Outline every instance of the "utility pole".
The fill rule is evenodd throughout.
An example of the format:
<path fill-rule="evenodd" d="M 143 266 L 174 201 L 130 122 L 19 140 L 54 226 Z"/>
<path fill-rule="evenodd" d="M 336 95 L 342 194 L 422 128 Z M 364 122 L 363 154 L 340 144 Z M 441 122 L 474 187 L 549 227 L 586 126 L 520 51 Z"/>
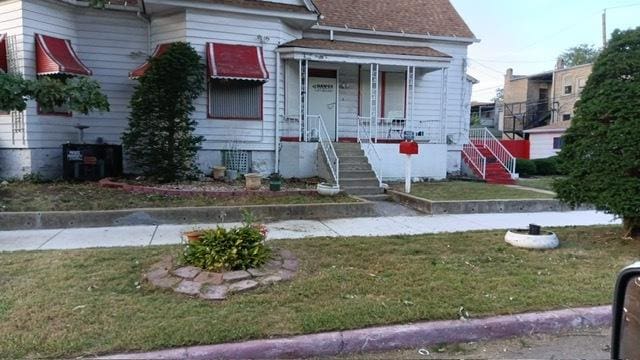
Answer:
<path fill-rule="evenodd" d="M 607 28 L 606 21 L 606 9 L 603 9 L 602 18 L 602 32 L 603 48 L 605 48 L 607 44 L 607 31 L 606 26 Z"/>

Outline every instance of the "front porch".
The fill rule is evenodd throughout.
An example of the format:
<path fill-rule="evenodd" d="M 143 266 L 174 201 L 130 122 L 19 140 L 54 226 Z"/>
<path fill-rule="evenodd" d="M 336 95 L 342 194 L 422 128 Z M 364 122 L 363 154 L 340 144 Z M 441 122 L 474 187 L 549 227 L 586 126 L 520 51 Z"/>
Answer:
<path fill-rule="evenodd" d="M 361 51 L 336 51 L 323 48 L 340 42 L 312 41 L 313 48 L 299 46 L 281 47 L 279 51 L 284 69 L 284 107 L 279 126 L 280 141 L 289 142 L 318 142 L 325 127 L 328 140 L 335 142 L 397 143 L 403 139 L 405 131 L 413 132 L 417 141 L 424 143 L 446 144 L 446 125 L 448 69 L 451 60 L 449 56 L 428 48 L 418 49 L 421 55 L 392 54 L 364 52 L 360 47 L 373 45 L 347 43 Z M 374 46 L 376 51 L 398 51 L 399 46 Z"/>

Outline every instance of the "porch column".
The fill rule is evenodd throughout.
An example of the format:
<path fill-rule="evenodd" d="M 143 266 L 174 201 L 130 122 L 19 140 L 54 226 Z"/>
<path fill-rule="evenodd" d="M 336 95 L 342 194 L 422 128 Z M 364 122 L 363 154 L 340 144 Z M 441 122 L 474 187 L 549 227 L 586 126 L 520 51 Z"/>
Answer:
<path fill-rule="evenodd" d="M 406 86 L 406 115 L 408 124 L 411 131 L 415 131 L 414 116 L 413 116 L 415 96 L 415 90 L 416 66 L 407 66 L 406 75 L 407 73 Z"/>
<path fill-rule="evenodd" d="M 370 129 L 373 124 L 375 133 L 373 136 L 375 142 L 377 142 L 378 130 L 378 123 L 377 119 L 378 111 L 379 88 L 378 84 L 379 72 L 379 64 L 372 63 L 370 66 Z M 371 133 L 370 136 L 371 139 Z"/>
<path fill-rule="evenodd" d="M 446 144 L 447 142 L 447 125 L 448 121 L 447 116 L 448 89 L 448 68 L 442 68 L 442 80 L 441 99 L 440 116 L 441 122 L 440 131 L 441 131 L 440 142 Z"/>
<path fill-rule="evenodd" d="M 308 61 L 300 59 L 299 62 L 299 95 L 300 97 L 298 113 L 299 127 L 299 141 L 308 141 L 308 127 L 307 118 L 308 108 L 307 93 L 308 71 Z"/>

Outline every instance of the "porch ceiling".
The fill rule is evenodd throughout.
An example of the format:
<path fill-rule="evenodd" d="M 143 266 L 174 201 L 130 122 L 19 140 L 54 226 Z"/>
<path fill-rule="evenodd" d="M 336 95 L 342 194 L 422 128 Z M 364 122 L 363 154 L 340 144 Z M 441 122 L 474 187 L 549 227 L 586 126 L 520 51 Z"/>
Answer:
<path fill-rule="evenodd" d="M 284 58 L 304 59 L 322 61 L 348 62 L 366 64 L 373 63 L 393 65 L 411 65 L 425 67 L 446 67 L 453 57 L 429 47 L 413 47 L 375 44 L 317 39 L 298 39 L 281 45 L 278 51 L 282 53 Z"/>

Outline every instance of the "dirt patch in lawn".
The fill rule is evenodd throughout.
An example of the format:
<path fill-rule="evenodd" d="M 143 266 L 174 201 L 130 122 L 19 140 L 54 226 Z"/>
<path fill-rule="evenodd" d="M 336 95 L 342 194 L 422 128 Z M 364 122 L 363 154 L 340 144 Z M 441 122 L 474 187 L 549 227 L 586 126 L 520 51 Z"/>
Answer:
<path fill-rule="evenodd" d="M 286 194 L 275 197 L 267 193 L 251 193 L 228 196 L 195 195 L 185 196 L 154 194 L 132 193 L 118 189 L 104 188 L 95 183 L 75 183 L 59 182 L 38 184 L 26 182 L 17 182 L 0 186 L 0 211 L 12 211 L 16 212 L 31 211 L 69 211 L 108 210 L 142 208 L 219 206 L 265 205 L 272 204 L 342 203 L 358 201 L 344 194 L 334 197 L 325 197 L 314 194 Z"/>
<path fill-rule="evenodd" d="M 8 253 L 0 254 L 0 267 L 3 279 L 0 283 L 0 358 L 42 357 L 70 357 L 217 343 L 390 324 L 459 318 L 460 313 L 474 317 L 610 304 L 616 274 L 621 268 L 639 258 L 640 242 L 622 239 L 620 227 L 553 228 L 562 241 L 559 250 L 537 251 L 514 248 L 505 243 L 503 230 L 415 236 L 275 241 L 274 246 L 291 250 L 300 261 L 299 274 L 290 282 L 280 283 L 216 303 L 195 299 L 187 299 L 170 291 L 157 290 L 141 282 L 141 272 L 168 254 L 180 254 L 180 247 L 163 247 Z"/>

